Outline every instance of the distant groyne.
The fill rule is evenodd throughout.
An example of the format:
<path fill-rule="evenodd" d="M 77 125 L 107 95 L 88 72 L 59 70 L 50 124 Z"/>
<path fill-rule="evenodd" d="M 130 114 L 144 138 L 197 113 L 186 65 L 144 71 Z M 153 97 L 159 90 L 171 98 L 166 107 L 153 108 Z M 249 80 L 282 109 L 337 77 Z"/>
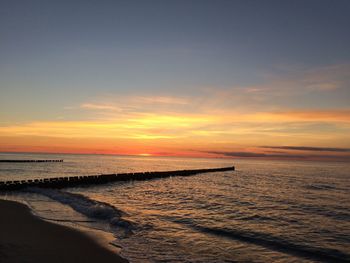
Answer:
<path fill-rule="evenodd" d="M 63 160 L 62 159 L 54 160 L 29 160 L 14 159 L 10 160 L 0 160 L 0 163 L 34 163 L 51 162 L 63 162 Z"/>
<path fill-rule="evenodd" d="M 110 174 L 93 175 L 85 176 L 58 177 L 54 178 L 47 178 L 24 180 L 4 181 L 0 181 L 0 190 L 5 191 L 20 190 L 29 187 L 54 188 L 60 188 L 80 186 L 87 185 L 85 186 L 102 184 L 119 181 L 149 180 L 152 179 L 169 177 L 176 176 L 188 176 L 205 173 L 220 172 L 230 171 L 234 171 L 236 167 L 232 166 L 230 167 L 219 168 L 199 169 L 185 170 L 165 171 L 143 172 L 130 173 Z"/>

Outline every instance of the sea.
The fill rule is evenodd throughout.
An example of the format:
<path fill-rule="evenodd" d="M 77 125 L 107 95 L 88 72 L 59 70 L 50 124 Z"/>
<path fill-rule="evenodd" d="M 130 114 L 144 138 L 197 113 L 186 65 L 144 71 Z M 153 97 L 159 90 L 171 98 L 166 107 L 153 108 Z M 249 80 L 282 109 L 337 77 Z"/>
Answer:
<path fill-rule="evenodd" d="M 350 163 L 339 162 L 286 161 L 277 160 L 190 158 L 101 155 L 37 154 L 17 154 L 1 153 L 0 159 L 64 159 L 63 163 L 0 163 L 0 181 L 87 175 L 133 172 L 215 168 L 235 165 L 236 171 L 208 173 L 185 177 L 172 177 L 141 181 L 115 182 L 102 185 L 94 185 L 61 189 L 47 189 L 31 188 L 14 192 L 0 192 L 0 199 L 15 200 L 26 204 L 36 216 L 51 222 L 77 228 L 90 234 L 95 232 L 107 234 L 95 236 L 108 236 L 105 246 L 117 249 L 119 254 L 132 262 L 350 262 Z"/>

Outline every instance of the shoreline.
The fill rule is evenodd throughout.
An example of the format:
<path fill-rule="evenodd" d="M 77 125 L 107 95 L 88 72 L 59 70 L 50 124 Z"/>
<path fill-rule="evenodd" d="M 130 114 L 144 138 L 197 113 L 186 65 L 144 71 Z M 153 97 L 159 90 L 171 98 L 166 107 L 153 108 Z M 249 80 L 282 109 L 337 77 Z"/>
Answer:
<path fill-rule="evenodd" d="M 80 262 L 102 262 L 127 263 L 128 261 L 110 250 L 102 246 L 90 236 L 79 231 L 65 226 L 45 221 L 32 214 L 30 210 L 26 205 L 14 201 L 0 200 L 0 209 L 1 213 L 0 220 L 0 263 L 33 262 L 41 263 L 52 262 L 63 262 L 67 263 Z"/>

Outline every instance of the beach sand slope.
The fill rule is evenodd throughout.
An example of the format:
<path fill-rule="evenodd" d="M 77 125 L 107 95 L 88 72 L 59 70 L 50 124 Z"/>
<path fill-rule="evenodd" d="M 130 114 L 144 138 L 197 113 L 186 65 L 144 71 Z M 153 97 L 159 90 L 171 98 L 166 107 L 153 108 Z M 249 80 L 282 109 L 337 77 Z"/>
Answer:
<path fill-rule="evenodd" d="M 0 263 L 29 263 L 33 262 L 40 263 L 45 263 L 49 262 L 54 263 L 75 263 L 102 262 L 107 263 L 112 262 L 116 263 L 128 261 L 109 250 L 99 245 L 89 237 L 76 230 L 44 221 L 32 215 L 28 207 L 22 204 L 10 201 L 6 201 L 0 200 Z"/>

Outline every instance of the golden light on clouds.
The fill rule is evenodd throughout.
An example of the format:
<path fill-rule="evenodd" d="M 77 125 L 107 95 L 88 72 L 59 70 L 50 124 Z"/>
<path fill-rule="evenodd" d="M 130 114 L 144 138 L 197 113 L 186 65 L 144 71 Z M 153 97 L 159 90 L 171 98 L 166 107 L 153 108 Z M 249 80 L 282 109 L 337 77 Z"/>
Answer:
<path fill-rule="evenodd" d="M 175 138 L 183 135 L 180 131 L 185 131 L 193 129 L 198 125 L 208 122 L 208 117 L 156 115 L 147 114 L 135 117 L 127 118 L 121 118 L 113 120 L 78 121 L 64 121 L 36 122 L 0 127 L 0 134 L 5 135 L 28 136 L 46 136 L 50 137 L 81 138 L 125 138 L 144 139 Z"/>
<path fill-rule="evenodd" d="M 166 155 L 188 155 L 213 156 L 212 152 L 229 150 L 233 148 L 242 150 L 263 144 L 270 145 L 298 145 L 341 146 L 350 147 L 350 109 L 308 109 L 300 110 L 283 108 L 276 110 L 258 110 L 245 107 L 235 108 L 230 107 L 232 93 L 220 92 L 204 98 L 198 99 L 162 96 L 150 97 L 130 96 L 107 100 L 100 100 L 82 103 L 74 107 L 65 107 L 67 116 L 75 116 L 75 120 L 37 121 L 3 124 L 0 128 L 0 150 L 47 151 L 116 153 L 144 155 L 159 153 Z M 265 87 L 254 90 L 254 94 L 259 94 L 264 91 Z M 22 143 L 17 145 L 6 142 L 10 140 Z"/>
<path fill-rule="evenodd" d="M 64 121 L 34 122 L 17 125 L 0 126 L 0 134 L 3 136 L 30 136 L 47 137 L 70 138 L 98 138 L 121 139 L 148 140 L 157 140 L 162 139 L 173 140 L 180 139 L 186 142 L 190 142 L 197 136 L 196 140 L 202 140 L 205 145 L 209 144 L 209 137 L 214 139 L 214 141 L 231 141 L 231 142 L 252 140 L 252 136 L 259 134 L 265 138 L 280 136 L 291 139 L 288 141 L 293 141 L 300 135 L 311 134 L 314 139 L 323 139 L 326 137 L 332 137 L 332 133 L 321 132 L 316 129 L 312 130 L 306 125 L 325 124 L 334 123 L 341 126 L 348 127 L 350 123 L 349 111 L 336 110 L 334 111 L 301 111 L 250 113 L 223 113 L 219 115 L 184 115 L 175 114 L 171 115 L 151 114 L 141 114 L 113 119 L 86 121 Z M 295 129 L 304 130 L 303 132 L 295 133 Z M 290 127 L 290 131 L 286 130 L 285 127 Z"/>

